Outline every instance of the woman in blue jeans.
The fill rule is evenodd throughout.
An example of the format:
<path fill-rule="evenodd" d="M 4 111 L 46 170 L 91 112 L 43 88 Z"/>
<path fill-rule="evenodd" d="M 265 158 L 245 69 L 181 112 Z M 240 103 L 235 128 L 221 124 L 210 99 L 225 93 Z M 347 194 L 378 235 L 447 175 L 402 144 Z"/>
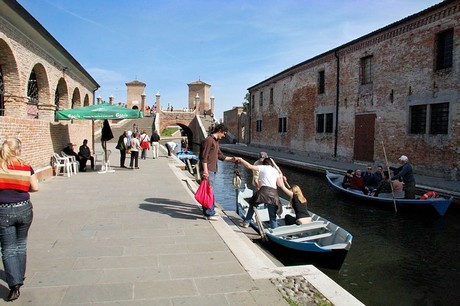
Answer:
<path fill-rule="evenodd" d="M 283 174 L 277 169 L 270 158 L 264 158 L 261 165 L 253 165 L 241 158 L 237 158 L 237 161 L 239 161 L 247 168 L 254 171 L 259 171 L 259 186 L 261 186 L 254 194 L 249 203 L 250 206 L 243 222 L 239 225 L 243 227 L 248 227 L 254 213 L 253 208 L 260 204 L 264 203 L 268 211 L 270 222 L 270 227 L 275 229 L 278 225 L 276 218 L 276 214 L 281 214 L 281 204 L 278 193 L 277 188 L 279 184 L 278 180 Z"/>
<path fill-rule="evenodd" d="M 20 297 L 20 288 L 23 284 L 25 276 L 26 266 L 26 246 L 28 233 L 33 217 L 32 205 L 30 201 L 30 191 L 38 191 L 38 181 L 31 166 L 25 162 L 19 157 L 21 152 L 21 141 L 16 138 L 8 138 L 1 143 L 0 152 L 0 242 L 2 254 L 2 259 L 6 276 L 6 281 L 10 289 L 7 300 L 12 301 Z"/>

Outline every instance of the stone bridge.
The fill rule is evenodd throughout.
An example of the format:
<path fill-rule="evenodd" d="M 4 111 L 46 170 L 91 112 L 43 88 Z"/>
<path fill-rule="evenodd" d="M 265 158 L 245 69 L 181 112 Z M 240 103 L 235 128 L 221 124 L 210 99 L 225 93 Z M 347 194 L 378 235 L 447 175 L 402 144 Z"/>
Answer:
<path fill-rule="evenodd" d="M 178 111 L 163 111 L 159 110 L 156 115 L 155 125 L 158 131 L 162 131 L 166 128 L 172 126 L 178 126 L 182 129 L 188 140 L 190 150 L 193 150 L 194 145 L 199 145 L 203 139 L 207 136 L 207 131 L 212 122 L 211 118 L 209 116 L 207 117 L 198 116 L 196 112 Z"/>

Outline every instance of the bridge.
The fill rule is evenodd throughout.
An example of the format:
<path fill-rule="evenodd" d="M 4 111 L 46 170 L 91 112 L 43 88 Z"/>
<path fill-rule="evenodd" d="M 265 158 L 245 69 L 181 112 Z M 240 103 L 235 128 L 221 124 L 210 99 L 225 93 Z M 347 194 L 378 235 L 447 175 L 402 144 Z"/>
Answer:
<path fill-rule="evenodd" d="M 150 137 L 155 129 L 160 133 L 166 128 L 176 126 L 180 127 L 182 131 L 181 135 L 174 135 L 174 138 L 183 137 L 187 137 L 190 150 L 194 150 L 195 146 L 199 145 L 204 138 L 207 137 L 209 128 L 213 125 L 213 119 L 209 116 L 199 115 L 195 112 L 185 111 L 180 110 L 172 111 L 158 110 L 154 116 L 147 116 L 143 118 L 118 121 L 111 122 L 112 131 L 115 138 L 109 142 L 116 142 L 124 130 L 132 129 L 133 124 L 137 124 L 140 131 L 145 130 Z"/>

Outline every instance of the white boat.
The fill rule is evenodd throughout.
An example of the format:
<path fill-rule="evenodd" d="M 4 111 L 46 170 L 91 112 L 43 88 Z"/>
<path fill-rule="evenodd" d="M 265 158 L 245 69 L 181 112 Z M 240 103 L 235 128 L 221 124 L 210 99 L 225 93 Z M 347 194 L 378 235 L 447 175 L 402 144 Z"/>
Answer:
<path fill-rule="evenodd" d="M 351 246 L 353 237 L 349 232 L 320 216 L 310 212 L 310 215 L 312 219 L 311 223 L 296 225 L 285 225 L 284 220 L 285 215 L 291 212 L 291 208 L 283 208 L 283 213 L 278 220 L 279 227 L 273 229 L 269 228 L 269 220 L 268 211 L 262 204 L 258 206 L 257 213 L 263 227 L 263 232 L 260 231 L 256 219 L 256 213 L 251 222 L 251 226 L 267 237 L 271 245 L 271 251 L 275 250 L 275 255 L 286 255 L 285 258 L 290 258 L 289 262 L 296 264 L 313 264 L 327 268 L 339 269 L 341 266 Z M 249 208 L 248 199 L 252 197 L 253 191 L 245 186 L 244 190 L 239 190 L 237 200 L 237 206 L 239 215 L 244 218 Z M 283 206 L 287 206 L 289 203 L 286 199 L 281 199 Z"/>

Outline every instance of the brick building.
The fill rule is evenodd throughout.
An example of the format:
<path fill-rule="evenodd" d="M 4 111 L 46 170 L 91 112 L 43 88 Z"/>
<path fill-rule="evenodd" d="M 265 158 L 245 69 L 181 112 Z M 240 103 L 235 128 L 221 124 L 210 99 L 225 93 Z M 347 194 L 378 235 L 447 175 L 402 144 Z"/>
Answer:
<path fill-rule="evenodd" d="M 91 121 L 61 122 L 55 122 L 55 111 L 59 110 L 79 107 L 93 104 L 95 92 L 100 86 L 89 74 L 51 35 L 48 31 L 21 6 L 15 1 L 8 1 L 0 0 L 0 140 L 10 136 L 20 138 L 23 144 L 22 155 L 25 160 L 31 163 L 41 179 L 51 174 L 50 159 L 53 152 L 60 152 L 69 141 L 80 145 L 85 137 L 91 141 L 92 131 Z"/>
<path fill-rule="evenodd" d="M 146 103 L 146 99 L 145 90 L 146 84 L 137 80 L 135 80 L 125 84 L 127 87 L 127 108 L 132 109 L 138 109 L 142 111 L 145 109 Z"/>
<path fill-rule="evenodd" d="M 460 127 L 459 87 L 460 71 L 460 2 L 447 0 L 436 5 L 287 69 L 249 88 L 250 97 L 249 116 L 250 129 L 248 143 L 283 150 L 291 150 L 318 157 L 378 164 L 385 161 L 383 149 L 385 148 L 390 164 L 396 163 L 401 154 L 407 155 L 414 164 L 418 173 L 442 174 L 442 169 L 450 168 L 452 163 L 460 161 L 459 151 Z"/>
<path fill-rule="evenodd" d="M 229 130 L 230 135 L 234 141 L 241 143 L 245 143 L 247 138 L 247 116 L 244 111 L 244 107 L 235 107 L 231 110 L 225 111 L 223 114 L 223 120 L 225 124 Z"/>
<path fill-rule="evenodd" d="M 210 87 L 212 86 L 200 80 L 193 82 L 187 84 L 189 88 L 188 109 L 195 110 L 198 114 L 203 115 L 205 111 L 209 115 L 214 113 L 214 97 L 210 95 Z"/>

